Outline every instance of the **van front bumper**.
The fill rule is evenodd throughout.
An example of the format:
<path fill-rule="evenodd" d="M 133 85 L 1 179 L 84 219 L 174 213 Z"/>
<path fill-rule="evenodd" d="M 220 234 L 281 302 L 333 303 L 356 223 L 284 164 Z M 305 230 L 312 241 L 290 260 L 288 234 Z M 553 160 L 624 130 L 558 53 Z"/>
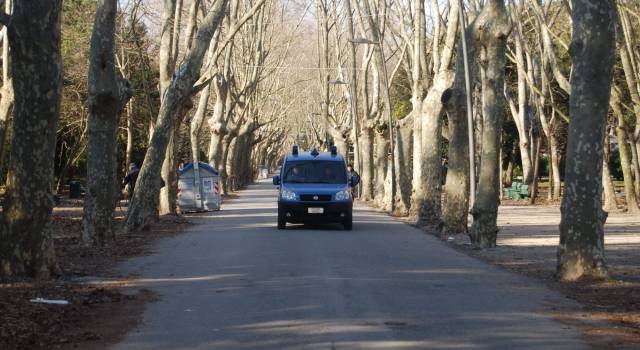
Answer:
<path fill-rule="evenodd" d="M 352 207 L 353 205 L 351 201 L 339 202 L 290 202 L 278 201 L 278 213 L 284 217 L 286 221 L 291 223 L 332 222 L 341 222 L 347 217 L 352 216 Z M 310 214 L 308 208 L 323 208 L 323 213 L 319 214 Z"/>

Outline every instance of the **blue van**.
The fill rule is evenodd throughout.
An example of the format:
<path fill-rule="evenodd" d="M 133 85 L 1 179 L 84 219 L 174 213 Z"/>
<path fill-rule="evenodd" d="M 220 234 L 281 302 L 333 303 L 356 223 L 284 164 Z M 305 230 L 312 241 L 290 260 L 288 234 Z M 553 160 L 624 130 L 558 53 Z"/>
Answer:
<path fill-rule="evenodd" d="M 309 152 L 299 152 L 298 147 L 294 145 L 291 154 L 285 157 L 279 176 L 273 176 L 273 185 L 280 185 L 278 199 L 278 229 L 286 229 L 286 222 L 295 223 L 332 222 L 341 223 L 346 230 L 352 230 L 352 212 L 353 200 L 349 186 L 357 185 L 358 177 L 349 178 L 344 157 L 338 154 L 335 146 L 331 146 L 331 152 L 318 152 L 315 148 Z"/>

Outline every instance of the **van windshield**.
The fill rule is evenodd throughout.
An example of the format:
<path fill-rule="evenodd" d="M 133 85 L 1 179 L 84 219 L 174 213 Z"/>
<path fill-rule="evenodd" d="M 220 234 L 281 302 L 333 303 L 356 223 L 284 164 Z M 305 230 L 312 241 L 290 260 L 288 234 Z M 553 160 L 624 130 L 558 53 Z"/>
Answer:
<path fill-rule="evenodd" d="M 311 183 L 334 184 L 347 184 L 347 176 L 345 164 L 341 161 L 327 161 L 309 160 L 307 161 L 287 161 L 283 178 L 283 183 Z"/>

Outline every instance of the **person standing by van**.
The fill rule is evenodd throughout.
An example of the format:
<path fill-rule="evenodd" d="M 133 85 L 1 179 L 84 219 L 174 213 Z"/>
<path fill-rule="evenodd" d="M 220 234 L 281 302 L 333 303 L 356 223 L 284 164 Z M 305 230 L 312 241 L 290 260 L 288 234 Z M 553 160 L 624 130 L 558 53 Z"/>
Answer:
<path fill-rule="evenodd" d="M 134 162 L 129 165 L 129 171 L 124 179 L 123 184 L 124 187 L 125 185 L 125 190 L 128 198 L 132 198 L 139 171 L 139 169 Z"/>
<path fill-rule="evenodd" d="M 353 198 L 357 198 L 357 186 L 353 184 L 355 183 L 351 181 L 352 179 L 356 179 L 355 184 L 356 182 L 356 185 L 359 181 L 359 175 L 354 169 L 352 164 L 348 164 L 347 167 L 348 176 L 349 182 L 349 186 Z"/>

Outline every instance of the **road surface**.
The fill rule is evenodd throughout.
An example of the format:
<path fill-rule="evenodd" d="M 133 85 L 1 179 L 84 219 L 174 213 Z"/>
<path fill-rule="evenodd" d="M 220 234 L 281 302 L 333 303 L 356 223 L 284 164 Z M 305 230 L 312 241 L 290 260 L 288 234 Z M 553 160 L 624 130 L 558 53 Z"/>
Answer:
<path fill-rule="evenodd" d="M 560 296 L 529 280 L 497 269 L 454 250 L 435 238 L 383 214 L 358 205 L 354 215 L 354 231 L 344 231 L 339 224 L 308 228 L 293 226 L 284 231 L 276 230 L 276 192 L 273 186 L 263 181 L 239 193 L 239 197 L 224 204 L 222 211 L 208 214 L 186 233 L 158 242 L 153 255 L 132 259 L 121 266 L 122 272 L 140 276 L 133 286 L 150 288 L 160 295 L 160 300 L 147 305 L 140 328 L 130 332 L 114 349 L 275 349 L 583 349 L 588 347 L 576 329 L 555 321 L 542 313 L 552 304 L 565 303 Z"/>

